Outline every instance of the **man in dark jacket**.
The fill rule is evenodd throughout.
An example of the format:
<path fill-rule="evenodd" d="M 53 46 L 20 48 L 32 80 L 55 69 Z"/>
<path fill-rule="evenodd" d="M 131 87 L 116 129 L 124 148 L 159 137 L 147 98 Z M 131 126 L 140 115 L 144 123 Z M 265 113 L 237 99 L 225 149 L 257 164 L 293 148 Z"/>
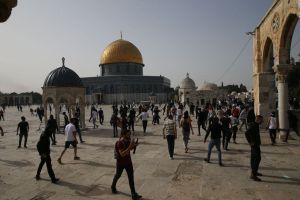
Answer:
<path fill-rule="evenodd" d="M 50 137 L 52 141 L 52 145 L 56 145 L 56 136 L 55 138 L 56 131 L 59 132 L 59 130 L 56 119 L 54 119 L 53 115 L 50 115 L 50 119 L 47 122 L 47 127 L 51 128 L 50 129 L 50 133 L 51 133 Z"/>
<path fill-rule="evenodd" d="M 255 108 L 251 107 L 248 112 L 247 117 L 247 123 L 251 123 L 255 121 L 255 114 L 254 109 Z"/>
<path fill-rule="evenodd" d="M 21 118 L 22 121 L 18 124 L 17 131 L 17 135 L 19 135 L 19 143 L 18 148 L 21 148 L 21 144 L 23 136 L 25 137 L 24 146 L 24 148 L 27 148 L 27 141 L 29 129 L 29 124 L 26 120 L 25 122 L 26 119 L 23 115 Z"/>
<path fill-rule="evenodd" d="M 251 148 L 251 174 L 250 178 L 254 180 L 255 181 L 261 181 L 261 179 L 256 176 L 262 176 L 262 174 L 258 172 L 259 165 L 261 160 L 261 155 L 260 144 L 261 146 L 260 132 L 259 125 L 263 122 L 263 118 L 261 115 L 257 115 L 255 119 L 255 122 L 249 124 L 248 130 L 245 132 L 246 138 Z"/>
<path fill-rule="evenodd" d="M 210 162 L 210 158 L 211 152 L 213 147 L 216 146 L 218 153 L 219 166 L 223 166 L 221 156 L 221 151 L 220 147 L 221 143 L 221 135 L 222 127 L 219 123 L 219 119 L 217 117 L 213 117 L 211 120 L 212 122 L 210 126 L 209 126 L 206 134 L 204 139 L 204 143 L 206 142 L 207 138 L 211 132 L 211 139 L 208 146 L 208 151 L 207 158 L 204 159 L 205 161 L 209 163 Z"/>
<path fill-rule="evenodd" d="M 48 125 L 45 129 L 45 131 L 41 134 L 39 142 L 37 144 L 37 149 L 39 153 L 41 159 L 37 172 L 36 176 L 36 180 L 40 180 L 40 174 L 43 166 L 45 162 L 46 162 L 48 173 L 51 179 L 52 183 L 56 183 L 60 180 L 57 178 L 56 178 L 52 168 L 50 153 L 50 141 L 51 131 L 49 126 Z"/>

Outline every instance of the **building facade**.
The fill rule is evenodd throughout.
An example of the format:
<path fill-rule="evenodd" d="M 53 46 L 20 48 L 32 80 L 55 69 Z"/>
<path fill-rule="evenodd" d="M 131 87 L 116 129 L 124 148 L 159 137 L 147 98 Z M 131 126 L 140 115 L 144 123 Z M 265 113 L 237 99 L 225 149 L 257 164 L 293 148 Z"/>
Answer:
<path fill-rule="evenodd" d="M 265 117 L 269 115 L 270 112 L 276 110 L 276 99 L 278 99 L 278 114 L 280 134 L 281 138 L 285 138 L 289 129 L 288 112 L 289 107 L 288 102 L 288 92 L 289 90 L 287 80 L 288 74 L 295 66 L 291 59 L 292 41 L 295 29 L 299 19 L 300 11 L 300 0 L 275 0 L 272 5 L 263 18 L 252 33 L 253 37 L 253 81 L 255 113 Z"/>
<path fill-rule="evenodd" d="M 181 83 L 178 92 L 179 92 L 178 96 L 181 103 L 185 103 L 189 104 L 191 103 L 195 104 L 199 103 L 199 105 L 204 105 L 208 103 L 215 104 L 216 104 L 218 100 L 226 98 L 227 94 L 227 91 L 219 88 L 216 84 L 207 82 L 204 82 L 202 86 L 197 90 L 198 87 L 195 86 L 195 82 L 189 77 L 188 73 L 186 77 Z"/>
<path fill-rule="evenodd" d="M 106 47 L 101 56 L 100 63 L 100 76 L 96 77 L 86 77 L 81 79 L 86 90 L 86 102 L 89 104 L 102 104 L 127 103 L 145 101 L 149 100 L 149 93 L 155 93 L 157 98 L 155 103 L 162 102 L 166 102 L 171 99 L 170 95 L 171 91 L 169 79 L 163 76 L 144 76 L 143 71 L 144 65 L 142 56 L 137 47 L 130 42 L 122 39 L 120 39 L 113 42 Z"/>
<path fill-rule="evenodd" d="M 40 104 L 41 102 L 41 95 L 34 93 L 24 93 L 16 94 L 18 93 L 2 94 L 4 93 L 0 94 L 0 105 L 16 106 L 17 105 L 25 105 Z"/>

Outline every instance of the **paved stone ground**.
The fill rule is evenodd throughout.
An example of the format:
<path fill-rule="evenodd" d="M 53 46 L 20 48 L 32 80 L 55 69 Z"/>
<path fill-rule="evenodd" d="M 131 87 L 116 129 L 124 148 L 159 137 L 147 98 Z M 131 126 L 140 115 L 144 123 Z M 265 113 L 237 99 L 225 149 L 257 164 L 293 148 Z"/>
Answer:
<path fill-rule="evenodd" d="M 280 142 L 275 146 L 271 146 L 267 131 L 262 133 L 262 159 L 260 171 L 264 175 L 261 182 L 255 182 L 249 179 L 249 148 L 242 132 L 238 132 L 238 144 L 230 144 L 230 150 L 222 154 L 225 167 L 220 167 L 217 162 L 217 154 L 215 150 L 212 154 L 212 163 L 208 164 L 202 160 L 207 154 L 207 143 L 203 145 L 203 136 L 192 135 L 190 142 L 190 152 L 185 154 L 181 134 L 175 143 L 175 160 L 169 160 L 166 141 L 162 137 L 162 125 L 149 125 L 147 135 L 142 134 L 141 121 L 136 126 L 136 133 L 140 139 L 140 144 L 135 155 L 132 155 L 135 172 L 135 183 L 137 191 L 147 200 L 163 200 L 186 199 L 190 200 L 227 199 L 266 199 L 270 200 L 283 199 L 299 199 L 300 193 L 300 143 L 298 137 L 286 144 Z M 113 150 L 116 139 L 112 137 L 112 131 L 108 123 L 111 107 L 104 106 L 105 115 L 105 125 L 97 129 L 92 129 L 92 124 L 87 121 L 88 130 L 82 133 L 86 143 L 79 145 L 78 155 L 82 158 L 78 161 L 73 160 L 73 149 L 68 150 L 63 158 L 64 165 L 59 165 L 56 161 L 63 148 L 64 138 L 62 134 L 57 134 L 58 145 L 52 147 L 52 162 L 55 173 L 61 180 L 58 184 L 52 184 L 44 166 L 41 176 L 42 180 L 38 181 L 34 179 L 39 160 L 38 154 L 35 147 L 40 134 L 38 130 L 39 124 L 37 117 L 30 116 L 29 108 L 25 106 L 23 113 L 18 112 L 15 107 L 8 108 L 5 113 L 6 121 L 0 121 L 0 125 L 5 129 L 5 135 L 0 138 L 0 199 L 11 200 L 17 200 L 96 199 L 113 199 L 117 200 L 130 199 L 130 192 L 125 171 L 118 183 L 117 188 L 121 193 L 113 196 L 110 191 L 110 186 L 115 170 L 115 161 L 113 157 Z M 25 116 L 30 124 L 30 131 L 27 149 L 17 149 L 18 138 L 15 131 L 21 115 Z"/>

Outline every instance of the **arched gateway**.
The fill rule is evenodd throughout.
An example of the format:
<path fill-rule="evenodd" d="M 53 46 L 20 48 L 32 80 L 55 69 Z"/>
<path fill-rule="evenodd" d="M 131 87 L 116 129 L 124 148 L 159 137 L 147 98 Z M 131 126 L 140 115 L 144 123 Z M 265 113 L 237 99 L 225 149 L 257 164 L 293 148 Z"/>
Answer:
<path fill-rule="evenodd" d="M 281 136 L 285 136 L 286 131 L 289 127 L 287 114 L 288 108 L 288 89 L 287 78 L 288 72 L 295 66 L 291 61 L 290 55 L 292 38 L 296 24 L 297 24 L 300 13 L 300 0 L 276 0 L 274 3 L 253 33 L 253 82 L 255 106 L 256 113 L 267 117 L 271 111 L 276 109 L 276 103 L 278 100 L 279 125 Z"/>

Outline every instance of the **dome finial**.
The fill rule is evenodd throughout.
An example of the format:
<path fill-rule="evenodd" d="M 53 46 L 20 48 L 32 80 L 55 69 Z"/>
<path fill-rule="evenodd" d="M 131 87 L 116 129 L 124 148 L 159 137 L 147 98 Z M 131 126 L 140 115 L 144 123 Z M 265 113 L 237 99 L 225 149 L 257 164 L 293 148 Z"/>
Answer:
<path fill-rule="evenodd" d="M 122 39 L 122 31 L 120 31 L 121 41 Z"/>
<path fill-rule="evenodd" d="M 66 58 L 62 57 L 62 64 L 63 68 L 65 65 L 65 59 Z"/>
<path fill-rule="evenodd" d="M 188 74 L 187 72 L 186 77 L 189 78 L 189 73 Z"/>

